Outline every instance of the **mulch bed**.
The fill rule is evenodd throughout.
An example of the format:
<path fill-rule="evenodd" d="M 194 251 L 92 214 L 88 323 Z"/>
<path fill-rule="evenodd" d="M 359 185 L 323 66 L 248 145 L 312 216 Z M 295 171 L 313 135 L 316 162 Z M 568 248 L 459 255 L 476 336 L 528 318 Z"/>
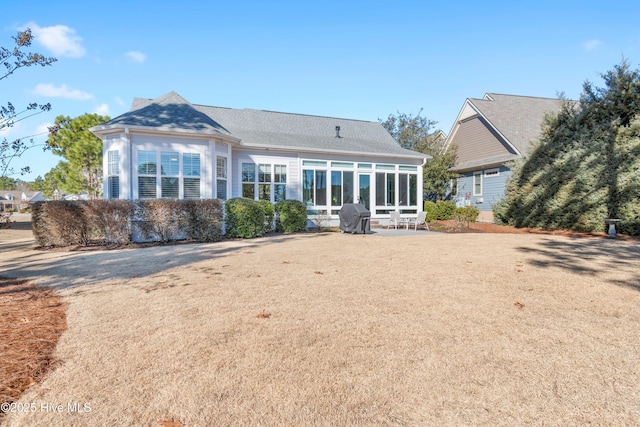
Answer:
<path fill-rule="evenodd" d="M 16 401 L 28 387 L 42 380 L 47 372 L 55 367 L 59 361 L 53 357 L 53 353 L 60 336 L 66 328 L 66 308 L 58 294 L 52 289 L 40 288 L 25 280 L 0 277 L 0 403 Z M 0 410 L 0 420 L 5 415 Z"/>
<path fill-rule="evenodd" d="M 570 237 L 595 238 L 609 238 L 608 234 L 604 232 L 581 232 L 566 230 L 546 230 L 534 228 L 518 228 L 511 226 L 482 222 L 476 222 L 460 224 L 453 220 L 448 221 L 439 221 L 429 225 L 431 231 L 450 233 L 482 233 L 505 234 L 543 234 Z M 621 234 L 617 234 L 616 239 L 630 241 L 640 241 L 640 236 L 629 236 Z"/>

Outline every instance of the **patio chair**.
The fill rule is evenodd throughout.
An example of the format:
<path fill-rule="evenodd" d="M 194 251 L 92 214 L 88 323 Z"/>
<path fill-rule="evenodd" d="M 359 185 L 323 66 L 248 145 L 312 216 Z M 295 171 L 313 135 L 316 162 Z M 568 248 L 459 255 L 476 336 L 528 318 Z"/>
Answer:
<path fill-rule="evenodd" d="M 396 229 L 398 228 L 398 224 L 399 226 L 403 221 L 399 212 L 397 211 L 392 211 L 394 212 L 390 212 L 389 222 L 387 228 L 391 228 L 392 226 Z"/>
<path fill-rule="evenodd" d="M 424 225 L 427 231 L 430 231 L 428 223 L 426 221 L 426 212 L 422 211 L 424 212 L 419 212 L 416 218 L 410 220 L 414 225 L 414 229 L 416 232 L 419 225 Z"/>

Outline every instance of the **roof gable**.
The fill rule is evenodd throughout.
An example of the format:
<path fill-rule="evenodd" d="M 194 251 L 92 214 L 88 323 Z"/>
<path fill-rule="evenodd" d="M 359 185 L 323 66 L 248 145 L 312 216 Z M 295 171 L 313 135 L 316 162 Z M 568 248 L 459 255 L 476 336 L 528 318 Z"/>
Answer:
<path fill-rule="evenodd" d="M 540 137 L 544 120 L 546 114 L 557 112 L 561 107 L 562 100 L 558 99 L 496 94 L 487 93 L 483 99 L 469 99 L 474 106 L 497 131 L 506 138 L 509 143 L 521 154 L 527 153 L 531 142 Z"/>
<path fill-rule="evenodd" d="M 228 135 L 229 133 L 224 127 L 210 117 L 194 108 L 191 104 L 174 91 L 153 100 L 146 101 L 139 99 L 135 99 L 131 110 L 93 129 L 104 129 L 116 127 L 144 127 L 162 130 L 223 134 Z"/>
<path fill-rule="evenodd" d="M 466 100 L 451 131 L 447 145 L 455 144 L 459 151 L 459 159 L 455 169 L 461 170 L 468 168 L 502 163 L 527 153 L 533 141 L 537 140 L 541 134 L 545 116 L 550 113 L 554 113 L 560 110 L 563 101 L 559 99 L 543 98 L 487 93 L 482 99 L 470 98 Z M 476 120 L 474 129 L 470 128 L 470 122 Z M 503 154 L 498 153 L 500 145 L 504 149 Z M 480 122 L 484 126 L 477 126 Z"/>

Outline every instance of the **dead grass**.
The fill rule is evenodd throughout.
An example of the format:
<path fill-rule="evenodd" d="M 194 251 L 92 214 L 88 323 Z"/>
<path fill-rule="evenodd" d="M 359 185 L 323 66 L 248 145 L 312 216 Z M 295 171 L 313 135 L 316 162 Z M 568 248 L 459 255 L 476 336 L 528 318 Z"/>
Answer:
<path fill-rule="evenodd" d="M 52 354 L 60 336 L 66 327 L 65 309 L 61 299 L 53 289 L 35 288 L 31 282 L 0 277 L 0 403 L 10 403 L 16 401 L 27 388 L 41 380 L 48 371 L 54 368 L 58 361 Z M 0 410 L 0 421 L 5 414 Z"/>
<path fill-rule="evenodd" d="M 582 239 L 530 234 L 448 234 L 395 237 L 311 233 L 298 235 L 210 244 L 95 252 L 58 253 L 13 249 L 1 255 L 0 268 L 60 288 L 68 305 L 68 330 L 62 335 L 55 355 L 65 362 L 21 398 L 22 402 L 88 403 L 91 412 L 10 414 L 6 425 L 173 425 L 196 426 L 223 425 L 634 425 L 640 417 L 640 288 L 638 243 L 606 239 Z"/>

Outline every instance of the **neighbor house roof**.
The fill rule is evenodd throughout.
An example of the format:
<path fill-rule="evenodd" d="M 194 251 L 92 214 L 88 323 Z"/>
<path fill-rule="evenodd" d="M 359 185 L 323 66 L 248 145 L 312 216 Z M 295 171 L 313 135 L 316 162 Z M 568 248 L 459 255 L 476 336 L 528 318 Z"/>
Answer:
<path fill-rule="evenodd" d="M 217 135 L 237 143 L 241 147 L 263 149 L 272 149 L 313 152 L 328 152 L 419 159 L 429 158 L 427 155 L 402 148 L 384 128 L 377 122 L 249 109 L 237 109 L 191 104 L 174 91 L 155 99 L 135 98 L 130 111 L 102 125 L 91 128 L 97 135 L 125 127 L 150 131 L 167 131 L 181 133 L 186 132 L 207 135 Z M 337 137 L 336 126 L 341 128 Z"/>
<path fill-rule="evenodd" d="M 545 115 L 559 111 L 563 101 L 558 99 L 522 96 L 487 93 L 482 99 L 468 97 L 450 133 L 448 144 L 456 144 L 459 148 L 459 162 L 454 169 L 461 170 L 486 165 L 493 165 L 512 160 L 527 153 L 532 141 L 536 141 L 540 137 Z M 492 140 L 497 144 L 503 144 L 502 148 L 496 146 L 488 147 Z M 476 147 L 460 149 L 463 145 L 477 144 Z"/>
<path fill-rule="evenodd" d="M 10 197 L 13 197 L 13 201 L 34 202 L 43 200 L 41 191 L 32 191 L 10 190 L 0 190 L 0 200 L 10 200 Z"/>

